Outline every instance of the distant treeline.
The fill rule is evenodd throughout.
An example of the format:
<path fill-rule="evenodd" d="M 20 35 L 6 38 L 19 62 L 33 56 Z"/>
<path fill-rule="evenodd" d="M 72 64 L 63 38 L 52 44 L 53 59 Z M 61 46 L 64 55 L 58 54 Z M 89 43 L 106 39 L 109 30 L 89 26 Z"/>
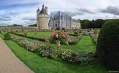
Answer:
<path fill-rule="evenodd" d="M 29 27 L 36 27 L 38 25 L 36 24 L 33 24 L 29 25 Z"/>
<path fill-rule="evenodd" d="M 7 25 L 10 26 L 22 26 L 24 25 L 14 24 L 12 25 Z"/>
<path fill-rule="evenodd" d="M 81 28 L 83 29 L 88 28 L 101 28 L 103 24 L 107 21 L 114 20 L 118 20 L 119 22 L 119 19 L 107 19 L 105 20 L 101 19 L 98 19 L 94 20 L 80 20 L 81 24 Z"/>

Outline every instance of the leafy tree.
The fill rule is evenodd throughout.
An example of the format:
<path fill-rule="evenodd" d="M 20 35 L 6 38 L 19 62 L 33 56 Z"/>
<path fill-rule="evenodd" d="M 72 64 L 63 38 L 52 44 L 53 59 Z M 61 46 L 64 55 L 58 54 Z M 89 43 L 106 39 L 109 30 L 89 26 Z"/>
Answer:
<path fill-rule="evenodd" d="M 105 66 L 109 67 L 111 69 L 115 70 L 119 70 L 119 20 L 110 20 L 106 22 L 101 29 L 101 30 L 98 37 L 97 46 L 96 52 L 100 62 Z"/>
<path fill-rule="evenodd" d="M 14 24 L 12 25 L 9 26 L 22 26 L 24 25 Z"/>
<path fill-rule="evenodd" d="M 33 26 L 37 26 L 37 24 L 33 24 L 29 25 L 29 27 Z"/>
<path fill-rule="evenodd" d="M 87 20 L 82 20 L 80 21 L 81 23 L 81 27 L 82 29 L 89 28 L 89 27 L 91 23 L 91 21 Z"/>

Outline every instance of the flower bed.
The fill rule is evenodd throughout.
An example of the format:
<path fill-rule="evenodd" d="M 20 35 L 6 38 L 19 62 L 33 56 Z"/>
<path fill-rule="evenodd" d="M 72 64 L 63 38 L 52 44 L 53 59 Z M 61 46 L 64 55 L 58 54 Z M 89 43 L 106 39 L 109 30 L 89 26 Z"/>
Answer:
<path fill-rule="evenodd" d="M 78 43 L 82 36 L 81 35 L 79 36 L 74 40 L 70 40 L 70 36 L 67 32 L 55 31 L 57 32 L 52 32 L 51 36 L 49 37 L 51 38 L 42 38 L 38 37 L 28 36 L 23 34 L 13 33 L 13 34 L 24 37 L 35 40 L 46 42 L 46 39 L 49 39 L 49 42 L 52 43 L 57 43 L 55 42 L 60 41 L 61 44 L 74 45 L 76 45 Z"/>
<path fill-rule="evenodd" d="M 91 62 L 95 61 L 96 60 L 96 56 L 94 52 L 78 52 L 66 51 L 62 51 L 60 48 L 60 52 L 58 52 L 59 50 L 55 48 L 54 48 L 51 46 L 37 43 L 39 42 L 35 40 L 36 41 L 30 42 L 24 39 L 15 37 L 16 36 L 13 36 L 11 37 L 13 41 L 14 41 L 20 46 L 25 48 L 25 49 L 35 53 L 43 57 L 50 58 L 56 60 L 54 59 L 58 60 L 58 58 L 59 58 L 66 62 L 74 64 L 85 65 L 90 63 Z"/>

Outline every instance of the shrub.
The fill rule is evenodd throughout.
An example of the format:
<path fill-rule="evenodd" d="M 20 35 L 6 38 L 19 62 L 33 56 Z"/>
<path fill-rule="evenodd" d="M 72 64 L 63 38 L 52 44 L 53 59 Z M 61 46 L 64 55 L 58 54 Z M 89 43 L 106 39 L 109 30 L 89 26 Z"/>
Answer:
<path fill-rule="evenodd" d="M 5 33 L 4 38 L 4 40 L 11 40 L 11 35 L 9 33 Z"/>
<path fill-rule="evenodd" d="M 74 31 L 74 35 L 77 36 L 78 36 L 78 32 L 76 31 Z"/>
<path fill-rule="evenodd" d="M 62 60 L 72 63 L 76 64 L 80 64 L 81 62 L 78 58 L 78 54 L 74 52 L 68 51 L 64 51 L 62 54 L 62 58 L 61 56 Z"/>
<path fill-rule="evenodd" d="M 58 28 L 57 26 L 56 30 L 60 30 L 59 26 Z"/>
<path fill-rule="evenodd" d="M 26 30 L 23 31 L 25 38 L 28 34 L 28 31 Z"/>
<path fill-rule="evenodd" d="M 27 49 L 31 51 L 33 51 L 39 47 L 40 47 L 39 42 L 35 40 L 34 42 L 31 42 L 26 45 Z"/>
<path fill-rule="evenodd" d="M 55 59 L 57 54 L 57 53 L 54 48 L 53 48 L 49 46 L 41 45 L 40 47 L 34 50 L 34 52 L 44 57 L 49 58 Z"/>
<path fill-rule="evenodd" d="M 109 67 L 111 69 L 115 70 L 119 70 L 119 21 L 117 20 L 110 20 L 112 21 L 107 21 L 103 26 L 101 29 L 101 30 L 98 37 L 97 46 L 96 52 L 99 59 L 101 63 L 105 66 Z"/>
<path fill-rule="evenodd" d="M 83 64 L 81 65 L 90 64 L 88 63 L 92 62 L 96 60 L 95 53 L 93 52 L 86 52 L 82 51 L 78 52 L 66 51 L 65 50 L 62 54 L 62 58 L 61 56 L 62 60 L 63 60 L 70 63 L 77 64 Z"/>
<path fill-rule="evenodd" d="M 69 44 L 67 43 L 71 42 L 70 37 L 68 33 L 63 31 L 55 31 L 54 33 L 53 31 L 49 39 L 51 43 L 56 43 L 56 41 L 60 41 L 61 44 Z"/>

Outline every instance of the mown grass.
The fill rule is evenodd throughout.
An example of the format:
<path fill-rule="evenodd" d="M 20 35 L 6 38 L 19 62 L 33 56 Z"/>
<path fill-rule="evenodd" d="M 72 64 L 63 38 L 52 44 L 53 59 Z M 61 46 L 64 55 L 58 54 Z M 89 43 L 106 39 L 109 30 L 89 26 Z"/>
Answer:
<path fill-rule="evenodd" d="M 94 42 L 93 42 L 91 37 L 89 36 L 82 36 L 82 37 L 79 42 L 75 45 L 61 45 L 61 47 L 60 48 L 64 50 L 68 50 L 79 51 L 81 50 L 86 51 L 95 51 L 96 50 L 96 46 Z M 18 37 L 23 38 L 24 38 L 29 41 L 34 41 L 31 39 L 27 38 L 15 35 Z M 50 45 L 56 48 L 57 48 L 57 45 L 55 44 L 49 43 Z M 40 44 L 48 44 L 45 42 L 39 41 Z"/>
<path fill-rule="evenodd" d="M 78 65 L 74 65 L 62 62 L 56 61 L 54 60 L 41 57 L 36 54 L 34 54 L 34 53 L 24 49 L 25 48 L 23 48 L 19 46 L 14 42 L 10 40 L 11 41 L 5 41 L 6 43 L 18 58 L 22 61 L 30 68 L 36 73 L 108 73 L 108 69 L 104 68 L 103 66 L 98 63 L 97 63 L 93 65 L 82 66 Z"/>
<path fill-rule="evenodd" d="M 28 31 L 27 36 L 37 37 L 44 38 L 49 38 L 52 32 L 29 32 Z M 75 36 L 71 36 L 71 40 L 74 40 L 76 37 Z M 24 33 L 22 32 L 18 32 L 19 34 L 23 34 L 24 36 Z"/>
<path fill-rule="evenodd" d="M 35 37 L 46 38 L 50 37 L 50 36 L 52 32 L 28 32 L 27 36 L 31 36 Z M 25 34 L 23 32 L 19 32 L 19 34 Z"/>
<path fill-rule="evenodd" d="M 22 61 L 30 68 L 36 73 L 98 73 L 96 72 L 101 73 L 109 73 L 109 70 L 105 68 L 99 63 L 94 64 L 92 65 L 82 66 L 78 65 L 74 65 L 58 61 L 57 61 L 50 59 L 44 58 L 35 54 L 34 53 L 27 50 L 22 47 L 21 47 L 14 42 L 10 40 L 9 41 L 5 41 L 6 43 L 18 58 Z M 3 40 L 4 35 L 3 37 L 3 34 L 0 34 L 0 36 Z"/>
<path fill-rule="evenodd" d="M 0 32 L 0 36 L 3 40 L 4 38 L 3 34 L 1 34 Z"/>

